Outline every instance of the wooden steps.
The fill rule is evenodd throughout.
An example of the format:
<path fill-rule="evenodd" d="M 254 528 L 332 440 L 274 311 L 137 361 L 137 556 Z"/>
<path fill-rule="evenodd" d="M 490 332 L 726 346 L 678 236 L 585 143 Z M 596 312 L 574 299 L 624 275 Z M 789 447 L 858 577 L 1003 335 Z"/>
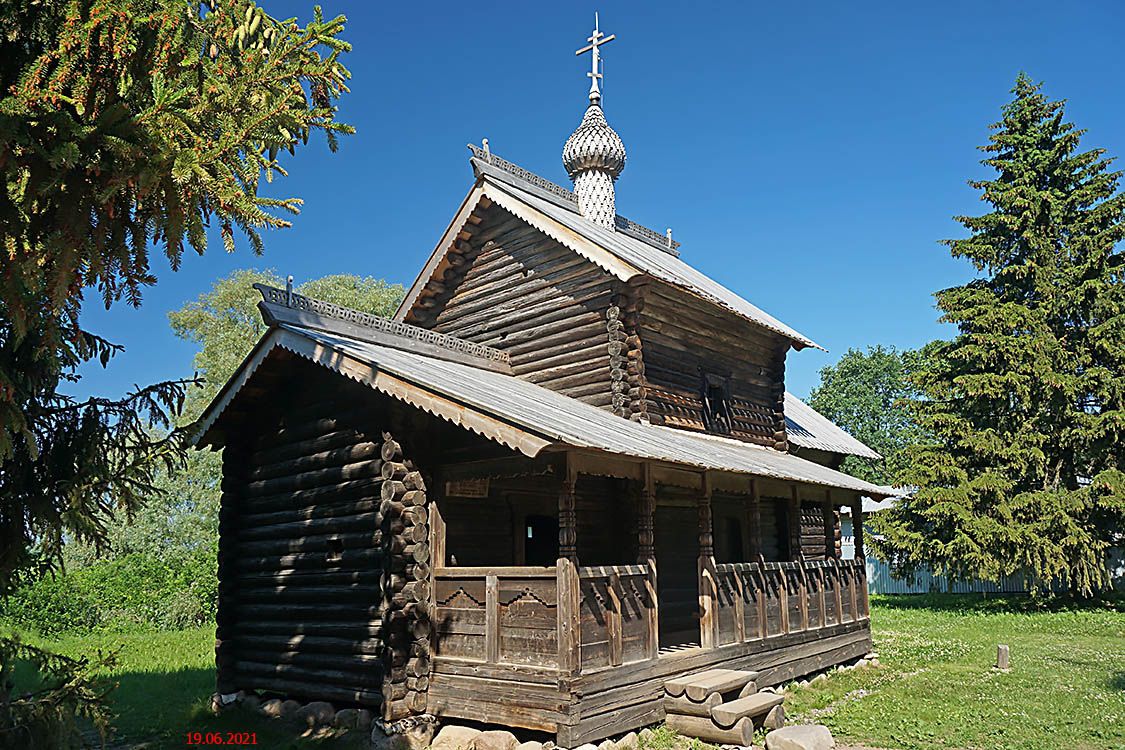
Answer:
<path fill-rule="evenodd" d="M 713 669 L 704 672 L 665 681 L 664 707 L 668 726 L 681 735 L 721 744 L 750 745 L 756 727 L 778 728 L 784 724 L 783 696 L 758 691 L 756 680 L 758 673 L 744 670 Z"/>

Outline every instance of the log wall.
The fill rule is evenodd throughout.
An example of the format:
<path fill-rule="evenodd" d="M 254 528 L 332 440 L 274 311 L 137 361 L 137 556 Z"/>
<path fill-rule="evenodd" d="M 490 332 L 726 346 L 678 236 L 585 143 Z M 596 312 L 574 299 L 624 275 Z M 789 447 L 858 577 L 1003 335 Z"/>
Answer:
<path fill-rule="evenodd" d="M 430 282 L 405 320 L 409 322 L 509 352 L 514 374 L 550 389 L 603 408 L 613 408 L 613 393 L 625 393 L 619 308 L 610 313 L 611 304 L 622 285 L 608 273 L 494 205 L 487 208 L 478 207 L 450 257 L 457 260 L 439 278 Z"/>
<path fill-rule="evenodd" d="M 258 405 L 254 430 L 225 446 L 220 517 L 219 582 L 216 651 L 220 692 L 252 689 L 286 697 L 368 706 L 390 720 L 425 711 L 430 667 L 429 585 L 430 581 L 428 497 L 423 477 L 392 436 L 377 427 L 392 421 L 386 403 L 367 389 L 318 370 L 295 366 L 288 387 L 275 384 L 276 401 Z"/>
<path fill-rule="evenodd" d="M 645 414 L 651 423 L 702 431 L 706 430 L 702 393 L 704 372 L 729 378 L 732 416 L 732 437 L 783 450 L 787 449 L 784 419 L 784 363 L 789 344 L 786 339 L 738 318 L 714 305 L 668 286 L 654 282 L 642 286 L 643 301 L 635 323 L 642 353 L 644 390 L 640 403 L 630 406 L 634 413 Z"/>
<path fill-rule="evenodd" d="M 225 448 L 219 560 L 220 591 L 216 654 L 219 690 L 256 689 L 293 697 L 320 698 L 377 707 L 383 706 L 383 582 L 384 554 L 380 491 L 383 483 L 379 433 L 366 426 L 370 415 L 355 409 L 343 410 L 340 402 L 311 387 L 306 398 L 270 424 L 264 422 L 254 438 Z"/>

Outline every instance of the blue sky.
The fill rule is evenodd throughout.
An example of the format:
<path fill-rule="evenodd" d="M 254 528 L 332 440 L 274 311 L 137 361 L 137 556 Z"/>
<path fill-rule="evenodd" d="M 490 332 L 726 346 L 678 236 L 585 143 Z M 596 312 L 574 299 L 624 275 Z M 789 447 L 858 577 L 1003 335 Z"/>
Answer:
<path fill-rule="evenodd" d="M 589 33 L 595 8 L 601 12 L 602 29 L 619 37 L 605 48 L 605 112 L 630 154 L 616 192 L 619 213 L 661 231 L 671 225 L 684 259 L 830 350 L 790 353 L 788 388 L 802 397 L 818 382 L 817 371 L 851 348 L 883 343 L 910 348 L 950 332 L 937 324 L 931 293 L 970 278 L 969 266 L 951 259 L 938 240 L 963 234 L 951 216 L 984 210 L 966 179 L 985 176 L 979 152 L 1020 69 L 1045 82 L 1050 97 L 1068 99 L 1068 117 L 1089 131 L 1083 143 L 1125 157 L 1125 55 L 1121 54 L 1125 4 L 1118 2 L 762 3 L 379 3 L 322 1 L 326 14 L 346 13 L 353 92 L 342 102 L 342 118 L 359 130 L 332 156 L 319 140 L 293 159 L 279 192 L 306 200 L 294 227 L 267 235 L 265 256 L 254 257 L 244 242 L 229 256 L 216 239 L 206 257 L 189 257 L 176 274 L 154 256 L 160 283 L 148 291 L 141 309 L 100 310 L 92 294 L 85 324 L 127 348 L 107 369 L 85 366 L 77 394 L 115 395 L 136 384 L 191 374 L 193 347 L 172 337 L 165 314 L 208 289 L 213 280 L 243 266 L 272 267 L 298 281 L 346 271 L 410 284 L 472 182 L 465 144 L 488 137 L 495 152 L 558 183 L 568 184 L 559 158 L 562 144 L 581 118 L 586 102 L 588 60 L 573 55 Z M 308 18 L 313 3 L 260 0 L 275 15 Z"/>

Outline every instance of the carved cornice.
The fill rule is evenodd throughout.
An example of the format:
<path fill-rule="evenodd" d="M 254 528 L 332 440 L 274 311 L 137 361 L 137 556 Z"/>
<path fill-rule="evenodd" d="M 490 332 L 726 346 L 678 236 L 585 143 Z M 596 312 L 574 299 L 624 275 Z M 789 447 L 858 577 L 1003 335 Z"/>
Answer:
<path fill-rule="evenodd" d="M 485 150 L 473 144 L 467 144 L 473 158 L 548 194 L 553 198 L 578 211 L 578 198 L 573 191 L 548 180 L 500 157 L 493 152 Z M 676 257 L 681 243 L 674 240 L 669 248 L 667 236 L 617 214 L 615 218 L 615 227 L 619 231 Z"/>
<path fill-rule="evenodd" d="M 498 349 L 427 329 L 399 322 L 332 303 L 307 297 L 290 291 L 261 284 L 253 284 L 263 297 L 263 311 L 268 323 L 291 322 L 300 325 L 301 321 L 288 319 L 281 311 L 291 311 L 333 321 L 367 330 L 379 336 L 377 343 L 395 345 L 387 337 L 393 337 L 406 344 L 416 341 L 418 353 L 433 354 L 435 349 L 496 364 L 506 370 L 510 365 L 508 353 Z M 349 335 L 350 331 L 340 330 L 342 334 Z M 398 348 L 412 348 L 401 344 Z"/>

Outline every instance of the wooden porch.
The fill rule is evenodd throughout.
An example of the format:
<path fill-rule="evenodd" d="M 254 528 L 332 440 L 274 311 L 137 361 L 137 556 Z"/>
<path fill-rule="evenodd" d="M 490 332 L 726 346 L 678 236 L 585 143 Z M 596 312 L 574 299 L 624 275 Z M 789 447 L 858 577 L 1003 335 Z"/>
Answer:
<path fill-rule="evenodd" d="M 439 500 L 431 517 L 433 665 L 429 678 L 427 711 L 438 715 L 554 732 L 561 746 L 572 747 L 664 719 L 664 680 L 718 666 L 759 671 L 761 685 L 775 684 L 863 655 L 871 648 L 864 560 L 840 560 L 828 524 L 823 538 L 824 560 L 805 560 L 798 550 L 793 561 L 764 561 L 756 518 L 760 484 L 742 477 L 750 538 L 747 546 L 756 553 L 757 562 L 717 562 L 712 542 L 711 501 L 716 478 L 698 475 L 698 533 L 683 533 L 684 544 L 697 548 L 697 628 L 663 635 L 653 523 L 657 492 L 651 469 L 639 472 L 638 564 L 581 566 L 577 559 L 573 497 L 575 473 L 563 473 L 559 486 L 559 558 L 554 566 L 447 566 Z M 797 488 L 789 494 L 795 518 L 801 511 Z M 825 518 L 832 511 L 826 493 Z"/>

